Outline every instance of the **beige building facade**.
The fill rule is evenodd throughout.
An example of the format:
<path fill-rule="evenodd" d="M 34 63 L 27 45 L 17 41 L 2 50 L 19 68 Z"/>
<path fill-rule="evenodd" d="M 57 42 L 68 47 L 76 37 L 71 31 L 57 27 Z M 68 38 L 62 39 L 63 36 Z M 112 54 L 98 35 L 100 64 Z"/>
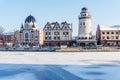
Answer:
<path fill-rule="evenodd" d="M 48 22 L 47 23 L 44 28 L 43 31 L 44 29 L 44 42 L 46 46 L 58 46 L 65 45 L 69 45 L 72 39 L 72 25 L 67 23 L 68 22 L 62 22 L 61 24 L 57 22 L 51 22 L 53 23 Z"/>
<path fill-rule="evenodd" d="M 96 33 L 97 42 L 99 45 L 108 46 L 120 46 L 120 25 L 110 26 L 104 26 L 98 25 Z"/>
<path fill-rule="evenodd" d="M 29 15 L 25 20 L 24 26 L 22 23 L 20 30 L 16 31 L 15 34 L 15 44 L 28 45 L 30 46 L 43 45 L 43 31 L 38 30 L 37 28 L 37 24 L 35 18 L 31 15 Z"/>

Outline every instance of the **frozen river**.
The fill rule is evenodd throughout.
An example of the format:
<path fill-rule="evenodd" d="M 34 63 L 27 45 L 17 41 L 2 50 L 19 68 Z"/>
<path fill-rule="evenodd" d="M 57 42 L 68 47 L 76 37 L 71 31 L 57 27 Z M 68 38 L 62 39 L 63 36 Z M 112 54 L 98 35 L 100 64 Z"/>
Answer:
<path fill-rule="evenodd" d="M 0 80 L 120 80 L 120 53 L 118 52 L 103 52 L 97 53 L 98 52 L 89 53 L 91 52 L 83 53 L 63 53 L 49 52 L 51 53 L 45 52 L 0 52 Z"/>
<path fill-rule="evenodd" d="M 120 80 L 120 66 L 109 66 L 111 65 L 107 66 L 99 65 L 100 66 L 96 65 L 35 65 L 29 64 L 25 65 L 21 64 L 1 64 L 0 67 L 0 80 Z"/>

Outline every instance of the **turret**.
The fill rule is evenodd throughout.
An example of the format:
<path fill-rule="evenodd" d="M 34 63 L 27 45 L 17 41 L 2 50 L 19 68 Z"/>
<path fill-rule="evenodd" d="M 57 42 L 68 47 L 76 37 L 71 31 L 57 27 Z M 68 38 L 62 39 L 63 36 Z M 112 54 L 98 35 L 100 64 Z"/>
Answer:
<path fill-rule="evenodd" d="M 84 39 L 88 39 L 92 37 L 91 24 L 91 17 L 89 13 L 87 8 L 85 7 L 84 6 L 81 10 L 80 16 L 78 17 L 79 21 L 79 25 L 77 26 L 79 26 L 78 30 L 79 28 L 78 32 L 78 36 L 81 40 L 81 38 Z"/>

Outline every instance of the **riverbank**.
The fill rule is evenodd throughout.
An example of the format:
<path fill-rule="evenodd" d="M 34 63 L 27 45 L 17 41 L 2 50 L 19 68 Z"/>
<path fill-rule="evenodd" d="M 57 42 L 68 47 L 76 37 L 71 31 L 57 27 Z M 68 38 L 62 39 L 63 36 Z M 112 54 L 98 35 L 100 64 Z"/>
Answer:
<path fill-rule="evenodd" d="M 110 48 L 98 49 L 86 49 L 74 48 L 62 48 L 64 49 L 59 49 L 55 51 L 58 52 L 120 52 L 120 49 L 114 49 Z"/>
<path fill-rule="evenodd" d="M 95 49 L 83 49 L 78 47 L 74 48 L 53 48 L 49 47 L 39 48 L 9 48 L 1 47 L 0 50 L 1 51 L 15 52 L 19 51 L 22 52 L 120 52 L 120 49 L 114 48 L 109 48 Z"/>

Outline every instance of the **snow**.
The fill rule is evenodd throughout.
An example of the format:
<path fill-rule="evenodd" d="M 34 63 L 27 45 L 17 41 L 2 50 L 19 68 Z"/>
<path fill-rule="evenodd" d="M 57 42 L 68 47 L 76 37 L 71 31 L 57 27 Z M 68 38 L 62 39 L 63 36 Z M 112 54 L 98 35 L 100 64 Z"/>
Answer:
<path fill-rule="evenodd" d="M 118 52 L 71 52 L 73 53 L 69 52 L 68 53 L 62 52 L 57 52 L 59 53 L 55 52 L 0 52 L 0 63 L 5 63 L 20 64 L 53 64 L 68 65 L 66 64 L 71 65 L 91 65 L 102 64 L 100 65 L 106 64 L 110 65 L 111 64 L 116 65 L 120 65 L 120 53 Z"/>
<path fill-rule="evenodd" d="M 103 30 L 120 30 L 120 25 L 108 26 L 104 26 L 100 25 L 100 29 Z"/>
<path fill-rule="evenodd" d="M 60 53 L 54 52 L 0 52 L 0 80 L 53 80 L 54 77 L 54 80 L 94 80 L 120 80 L 120 53 L 118 52 L 66 52 L 68 53 L 62 52 L 58 52 Z M 65 75 L 67 76 L 64 76 Z"/>

